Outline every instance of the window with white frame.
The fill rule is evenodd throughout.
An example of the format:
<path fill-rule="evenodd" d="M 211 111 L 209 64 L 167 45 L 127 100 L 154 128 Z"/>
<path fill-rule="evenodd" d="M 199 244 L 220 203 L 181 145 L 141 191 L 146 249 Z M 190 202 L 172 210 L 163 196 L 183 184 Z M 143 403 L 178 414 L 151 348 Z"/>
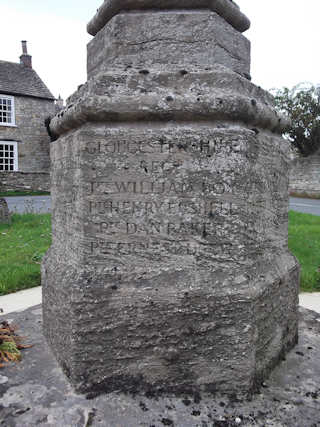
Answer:
<path fill-rule="evenodd" d="M 0 141 L 0 172 L 7 171 L 17 171 L 18 169 L 18 155 L 17 142 L 13 141 Z"/>
<path fill-rule="evenodd" d="M 14 97 L 0 94 L 0 125 L 9 126 L 14 126 L 15 124 L 15 120 L 14 101 Z"/>

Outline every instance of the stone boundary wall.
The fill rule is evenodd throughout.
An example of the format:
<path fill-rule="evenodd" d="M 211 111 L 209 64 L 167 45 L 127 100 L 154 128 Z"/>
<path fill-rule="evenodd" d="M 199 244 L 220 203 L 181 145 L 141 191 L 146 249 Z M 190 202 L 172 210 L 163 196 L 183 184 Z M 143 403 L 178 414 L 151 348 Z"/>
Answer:
<path fill-rule="evenodd" d="M 38 172 L 31 173 L 21 172 L 0 172 L 0 191 L 24 190 L 41 191 L 50 191 L 50 173 Z"/>
<path fill-rule="evenodd" d="M 291 165 L 290 180 L 290 193 L 293 195 L 320 197 L 320 150 L 312 156 L 306 157 L 301 157 L 297 158 L 293 161 Z"/>

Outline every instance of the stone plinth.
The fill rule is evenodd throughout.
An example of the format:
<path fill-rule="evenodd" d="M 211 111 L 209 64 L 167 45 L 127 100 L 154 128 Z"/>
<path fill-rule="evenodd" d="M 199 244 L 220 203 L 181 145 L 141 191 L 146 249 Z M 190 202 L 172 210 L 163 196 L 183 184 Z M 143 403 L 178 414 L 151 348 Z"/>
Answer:
<path fill-rule="evenodd" d="M 57 358 L 77 390 L 88 391 L 225 392 L 250 392 L 256 388 L 278 361 L 297 342 L 297 319 L 299 268 L 295 258 L 288 252 L 288 145 L 279 136 L 286 125 L 274 110 L 272 97 L 243 77 L 248 71 L 248 44 L 236 22 L 248 22 L 231 0 L 206 2 L 207 10 L 195 8 L 194 2 L 174 1 L 174 9 L 155 7 L 156 1 L 125 1 L 118 16 L 113 1 L 106 1 L 88 28 L 95 36 L 89 47 L 89 81 L 71 98 L 69 106 L 52 121 L 53 131 L 61 136 L 52 145 L 53 242 L 43 264 L 44 332 Z M 163 42 L 159 40 L 145 52 L 144 44 L 137 41 L 137 17 L 142 17 L 141 34 L 165 33 L 164 20 L 169 23 L 172 38 Z M 195 31 L 200 21 L 207 26 L 202 35 L 206 38 L 212 29 L 208 52 L 218 36 L 225 42 L 225 58 L 217 48 L 205 55 L 206 40 Z M 190 54 L 185 42 L 174 33 L 175 26 L 197 46 Z M 244 47 L 235 61 L 229 49 L 233 41 Z M 184 34 L 180 20 L 189 23 Z M 165 67 L 165 51 L 170 59 Z"/>
<path fill-rule="evenodd" d="M 4 198 L 0 198 L 0 224 L 4 224 L 2 223 L 8 224 L 12 221 L 11 220 L 9 212 L 7 203 L 5 199 Z"/>

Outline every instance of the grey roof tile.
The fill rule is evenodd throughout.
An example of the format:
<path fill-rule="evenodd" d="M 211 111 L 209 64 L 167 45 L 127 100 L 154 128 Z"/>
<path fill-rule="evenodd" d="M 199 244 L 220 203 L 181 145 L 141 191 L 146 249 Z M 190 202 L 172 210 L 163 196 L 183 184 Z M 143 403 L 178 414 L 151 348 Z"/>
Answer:
<path fill-rule="evenodd" d="M 48 99 L 55 99 L 52 94 L 34 70 L 18 63 L 9 62 L 0 60 L 0 93 L 29 96 Z"/>

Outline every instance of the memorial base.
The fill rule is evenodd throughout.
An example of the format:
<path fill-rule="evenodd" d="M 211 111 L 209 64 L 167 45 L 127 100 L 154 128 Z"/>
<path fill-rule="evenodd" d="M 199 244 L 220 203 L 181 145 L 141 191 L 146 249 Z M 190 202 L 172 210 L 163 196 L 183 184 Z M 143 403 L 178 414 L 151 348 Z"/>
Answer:
<path fill-rule="evenodd" d="M 215 277 L 200 271 L 169 271 L 160 276 L 146 277 L 137 280 L 132 277 L 120 278 L 118 282 L 112 281 L 105 276 L 59 262 L 50 251 L 43 266 L 44 288 L 44 318 L 46 337 L 57 358 L 76 390 L 83 392 L 144 392 L 153 394 L 170 393 L 178 394 L 203 392 L 250 393 L 256 390 L 272 369 L 297 342 L 296 292 L 292 292 L 292 283 L 297 283 L 298 270 L 295 259 L 291 256 L 276 258 L 264 263 L 264 269 L 256 264 L 248 271 L 246 280 L 242 275 L 230 282 L 230 277 L 220 278 L 221 287 L 213 287 Z M 173 285 L 166 287 L 164 275 Z"/>

